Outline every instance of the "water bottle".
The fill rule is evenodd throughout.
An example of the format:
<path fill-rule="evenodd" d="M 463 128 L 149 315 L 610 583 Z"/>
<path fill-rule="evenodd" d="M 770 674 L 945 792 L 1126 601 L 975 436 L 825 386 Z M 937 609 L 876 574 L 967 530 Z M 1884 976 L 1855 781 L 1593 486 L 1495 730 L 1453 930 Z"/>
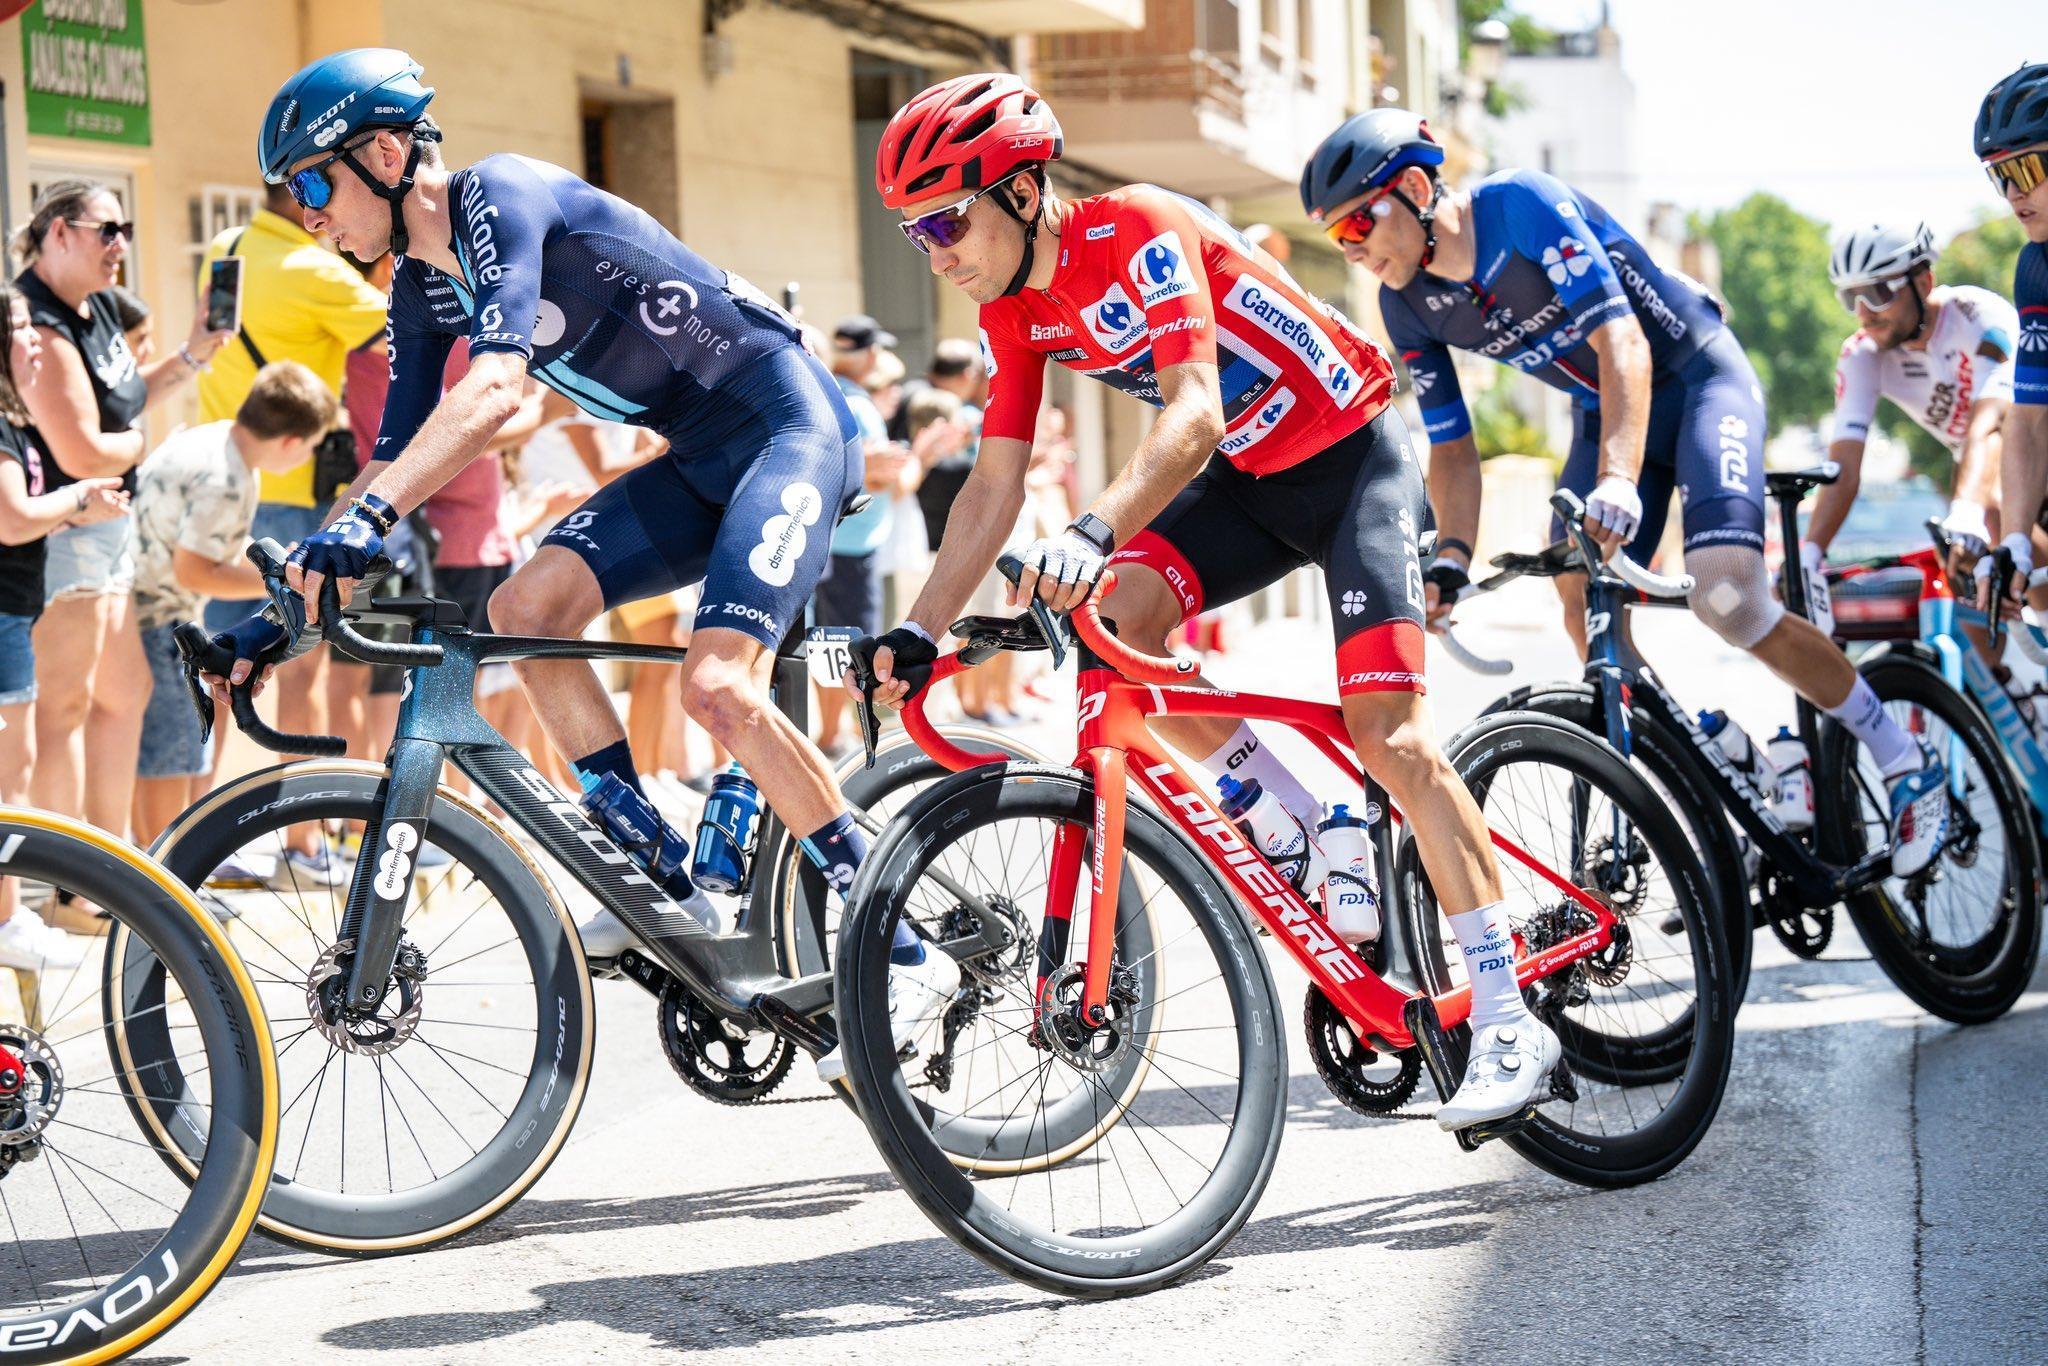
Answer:
<path fill-rule="evenodd" d="M 1333 804 L 1318 827 L 1315 841 L 1328 860 L 1331 868 L 1323 884 L 1322 905 L 1328 924 L 1350 946 L 1378 938 L 1380 931 L 1379 891 L 1375 874 L 1375 852 L 1372 827 L 1381 813 L 1378 805 L 1368 805 L 1364 816 L 1354 815 L 1346 804 Z"/>
<path fill-rule="evenodd" d="M 1718 709 L 1699 713 L 1698 724 L 1705 735 L 1716 743 L 1738 773 L 1747 777 L 1760 794 L 1769 795 L 1775 791 L 1775 774 L 1768 756 L 1723 712 Z"/>
<path fill-rule="evenodd" d="M 600 776 L 579 773 L 583 807 L 604 832 L 676 902 L 684 903 L 695 893 L 691 880 L 683 866 L 691 851 L 686 840 L 672 829 L 638 790 L 610 772 Z"/>
<path fill-rule="evenodd" d="M 1236 824 L 1249 843 L 1262 852 L 1281 875 L 1299 891 L 1307 892 L 1321 887 L 1327 872 L 1327 862 L 1298 819 L 1254 779 L 1242 784 L 1228 774 L 1218 780 L 1221 811 Z"/>
<path fill-rule="evenodd" d="M 700 820 L 691 872 L 696 883 L 709 890 L 724 893 L 736 893 L 743 887 L 760 808 L 759 790 L 736 761 L 715 777 Z"/>
<path fill-rule="evenodd" d="M 1768 758 L 1776 773 L 1776 788 L 1772 811 L 1788 830 L 1801 831 L 1811 829 L 1814 822 L 1814 797 L 1808 751 L 1802 739 L 1782 725 L 1768 745 Z"/>

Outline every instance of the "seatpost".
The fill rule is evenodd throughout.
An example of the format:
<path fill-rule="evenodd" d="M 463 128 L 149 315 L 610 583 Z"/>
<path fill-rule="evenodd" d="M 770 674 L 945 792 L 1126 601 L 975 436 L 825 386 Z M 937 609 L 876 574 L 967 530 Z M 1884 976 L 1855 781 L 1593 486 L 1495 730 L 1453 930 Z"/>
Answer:
<path fill-rule="evenodd" d="M 1784 548 L 1783 579 L 1783 600 L 1788 612 L 1807 619 L 1808 611 L 1801 554 L 1802 540 L 1799 528 L 1797 512 L 1805 493 L 1803 489 L 1793 496 L 1779 495 L 1777 501 L 1781 524 L 1781 542 Z"/>

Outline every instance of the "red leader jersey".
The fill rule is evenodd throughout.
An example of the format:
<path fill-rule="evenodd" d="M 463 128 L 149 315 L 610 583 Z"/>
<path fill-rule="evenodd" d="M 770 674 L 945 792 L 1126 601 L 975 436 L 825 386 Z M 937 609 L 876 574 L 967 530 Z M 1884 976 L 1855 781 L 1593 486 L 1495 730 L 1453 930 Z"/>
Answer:
<path fill-rule="evenodd" d="M 1061 234 L 1059 263 L 1049 286 L 995 301 L 980 308 L 981 337 L 990 385 L 982 435 L 1032 440 L 1048 358 L 1160 407 L 1157 369 L 1187 362 L 1212 362 L 1218 369 L 1226 432 L 1217 449 L 1239 469 L 1256 476 L 1282 470 L 1309 458 L 1368 423 L 1386 407 L 1393 389 L 1392 367 L 1384 354 L 1341 314 L 1304 291 L 1280 266 L 1204 205 L 1152 185 L 1136 185 L 1072 202 Z"/>

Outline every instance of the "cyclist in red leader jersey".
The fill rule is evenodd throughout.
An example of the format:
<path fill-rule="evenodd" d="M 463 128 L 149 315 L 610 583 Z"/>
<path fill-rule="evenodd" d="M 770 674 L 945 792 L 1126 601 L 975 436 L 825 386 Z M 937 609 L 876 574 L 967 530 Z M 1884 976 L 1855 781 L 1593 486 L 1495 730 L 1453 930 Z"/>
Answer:
<path fill-rule="evenodd" d="M 1465 955 L 1474 986 L 1473 1057 L 1460 1089 L 1438 1116 L 1447 1130 L 1515 1114 L 1533 1104 L 1560 1052 L 1555 1036 L 1529 1012 L 1513 979 L 1510 919 L 1481 813 L 1438 749 L 1423 693 L 1423 586 L 1415 538 L 1425 510 L 1421 475 L 1401 418 L 1389 408 L 1392 368 L 1373 344 L 1203 205 L 1146 184 L 1069 202 L 1049 192 L 1044 167 L 1062 154 L 1062 132 L 1046 103 L 1013 75 L 962 76 L 921 93 L 892 118 L 878 151 L 877 186 L 933 269 L 977 300 L 991 389 L 977 464 L 953 507 L 931 576 L 905 623 L 876 643 L 877 702 L 900 707 L 910 688 L 890 670 L 933 660 L 936 640 L 992 566 L 1017 515 L 1048 359 L 1093 376 L 1163 409 L 1126 467 L 1071 527 L 1019 550 L 1026 569 L 1010 601 L 1034 592 L 1057 611 L 1077 606 L 1112 563 L 1119 579 L 1103 610 L 1130 645 L 1158 654 L 1183 618 L 1254 591 L 1311 562 L 1324 568 L 1330 591 L 1342 709 L 1361 758 L 1401 806 Z M 1160 720 L 1158 733 L 1217 777 L 1256 778 L 1312 830 L 1317 801 L 1240 723 L 1210 718 Z"/>

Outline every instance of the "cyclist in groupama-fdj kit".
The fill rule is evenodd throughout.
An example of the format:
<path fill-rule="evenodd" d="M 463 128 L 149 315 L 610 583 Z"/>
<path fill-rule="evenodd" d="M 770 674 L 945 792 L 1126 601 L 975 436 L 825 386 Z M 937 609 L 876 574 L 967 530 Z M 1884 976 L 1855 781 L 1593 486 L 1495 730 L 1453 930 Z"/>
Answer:
<path fill-rule="evenodd" d="M 2013 378 L 2012 407 L 2006 415 L 2000 459 L 2000 502 L 2003 542 L 2014 572 L 2006 588 L 2017 602 L 2036 560 L 2030 532 L 2040 519 L 2048 483 L 2048 64 L 2025 64 L 1994 86 L 1983 99 L 1974 132 L 1974 150 L 2028 238 L 2016 265 L 2013 296 L 2019 323 Z M 1987 557 L 1976 564 L 1980 604 L 1988 605 L 1995 558 Z"/>
<path fill-rule="evenodd" d="M 830 374 L 806 349 L 795 321 L 747 282 L 699 257 L 640 209 L 547 162 L 501 153 L 457 171 L 443 166 L 420 67 L 395 49 L 356 49 L 316 60 L 283 85 L 263 120 L 258 155 L 266 181 L 289 185 L 310 230 L 363 260 L 396 253 L 388 331 L 392 380 L 372 460 L 340 501 L 332 523 L 292 551 L 290 575 L 315 620 L 322 581 L 338 581 L 344 602 L 394 525 L 477 457 L 515 409 L 529 377 L 556 389 L 596 416 L 649 428 L 669 441 L 670 453 L 611 482 L 563 520 L 490 600 L 490 627 L 514 633 L 577 637 L 602 610 L 703 582 L 682 686 L 684 709 L 732 752 L 834 886 L 847 886 L 866 847 L 825 758 L 768 700 L 774 649 L 802 612 L 825 566 L 832 525 L 860 489 L 863 460 L 857 426 Z M 616 710 L 589 662 L 529 660 L 515 665 L 549 737 L 589 789 L 614 775 L 645 808 L 637 819 L 663 827 L 644 797 Z M 953 961 L 906 932 L 898 947 L 905 977 L 942 1004 L 958 982 Z M 630 930 L 604 911 L 581 928 L 592 959 L 612 958 L 633 942 Z M 228 633 L 239 679 L 279 629 L 257 617 Z M 442 368 L 457 337 L 468 338 L 471 367 L 444 397 Z M 686 888 L 682 907 L 701 923 L 715 920 L 701 891 Z"/>
<path fill-rule="evenodd" d="M 1439 178 L 1443 149 L 1413 112 L 1388 108 L 1354 116 L 1323 141 L 1302 175 L 1302 206 L 1350 260 L 1377 276 L 1389 335 L 1411 370 L 1433 448 L 1429 483 L 1444 547 L 1428 573 L 1433 620 L 1444 615 L 1467 579 L 1480 508 L 1478 451 L 1449 355 L 1452 348 L 1479 352 L 1576 396 L 1579 428 L 1559 483 L 1585 498 L 1587 531 L 1606 548 L 1625 545 L 1639 563 L 1653 558 L 1674 485 L 1683 503 L 1686 570 L 1697 581 L 1689 604 L 1729 644 L 1749 652 L 1865 744 L 1888 782 L 1894 874 L 1906 876 L 1921 870 L 1941 847 L 1949 817 L 1943 769 L 1933 752 L 1897 723 L 1839 648 L 1810 621 L 1788 614 L 1772 593 L 1763 557 L 1763 396 L 1743 351 L 1703 289 L 1663 268 L 1592 200 L 1546 174 L 1519 170 L 1498 171 L 1467 191 L 1450 191 Z M 1584 652 L 1584 582 L 1558 578 L 1567 629 Z"/>
<path fill-rule="evenodd" d="M 1062 131 L 1046 103 L 1013 75 L 978 73 L 930 88 L 901 108 L 885 129 L 877 159 L 877 187 L 933 270 L 977 300 L 991 386 L 978 462 L 955 504 L 929 580 L 903 624 L 880 641 L 876 700 L 898 706 L 909 692 L 891 666 L 931 660 L 936 640 L 995 562 L 1018 510 L 1048 361 L 1094 376 L 1163 410 L 1126 467 L 1070 528 L 1020 549 L 1025 568 L 1011 601 L 1035 593 L 1057 611 L 1077 606 L 1112 564 L 1118 581 L 1102 608 L 1128 644 L 1157 653 L 1185 617 L 1246 595 L 1311 562 L 1326 571 L 1337 641 L 1337 680 L 1347 727 L 1365 765 L 1399 803 L 1472 971 L 1474 1048 L 1463 1084 L 1438 1117 L 1446 1129 L 1506 1117 L 1530 1106 L 1559 1055 L 1557 1039 L 1530 1013 L 1514 981 L 1512 929 L 1488 835 L 1476 805 L 1438 749 L 1423 692 L 1423 597 L 1416 538 L 1424 513 L 1422 477 L 1400 417 L 1387 405 L 1393 382 L 1389 362 L 1354 326 L 1300 289 L 1279 264 L 1200 204 L 1146 184 L 1070 201 L 1050 192 L 1045 167 L 1063 152 Z M 1179 717 L 1157 722 L 1159 734 L 1214 775 L 1257 780 L 1312 829 L 1318 803 L 1240 722 Z"/>

